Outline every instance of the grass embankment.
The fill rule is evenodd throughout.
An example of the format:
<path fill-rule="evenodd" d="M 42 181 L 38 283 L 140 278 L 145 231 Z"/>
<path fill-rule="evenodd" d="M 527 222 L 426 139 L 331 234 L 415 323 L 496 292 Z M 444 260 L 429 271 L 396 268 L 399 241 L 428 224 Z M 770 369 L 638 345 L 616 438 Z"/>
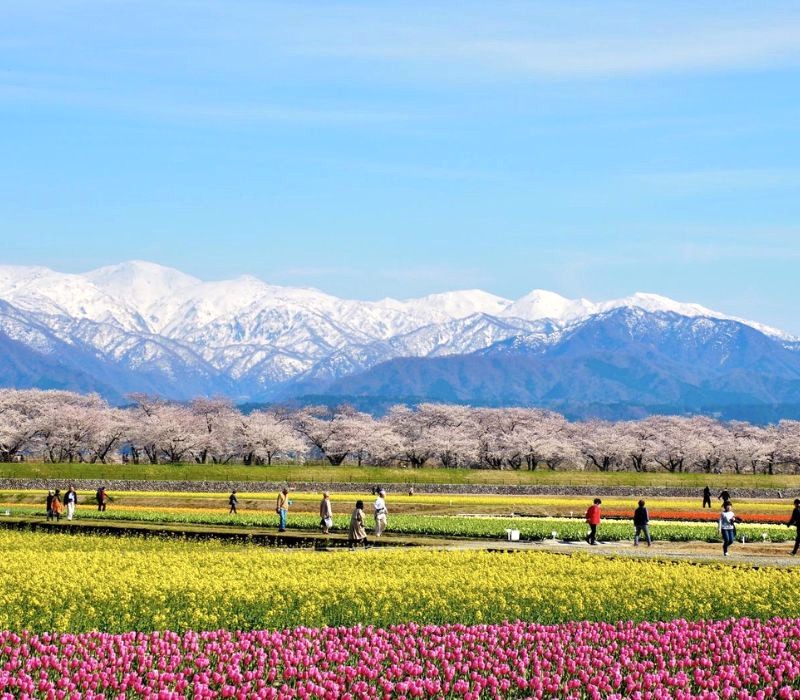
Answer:
<path fill-rule="evenodd" d="M 105 481 L 120 480 L 167 481 L 236 481 L 350 483 L 379 484 L 463 484 L 511 486 L 516 485 L 535 485 L 605 487 L 685 487 L 702 489 L 707 483 L 712 489 L 740 489 L 763 488 L 800 490 L 800 475 L 752 475 L 645 472 L 550 471 L 539 469 L 535 471 L 423 468 L 419 469 L 374 467 L 302 465 L 249 466 L 235 465 L 204 465 L 60 464 L 27 462 L 23 463 L 0 463 L 0 478 L 79 479 Z"/>
<path fill-rule="evenodd" d="M 66 536 L 0 531 L 0 629 L 124 631 L 162 629 L 275 629 L 332 625 L 388 625 L 406 622 L 471 624 L 516 619 L 555 623 L 573 620 L 615 620 L 722 619 L 741 616 L 764 618 L 795 615 L 800 607 L 800 569 L 730 567 L 717 564 L 689 564 L 524 552 L 509 554 L 415 550 L 378 550 L 346 552 L 271 551 L 251 546 L 230 546 L 215 542 L 170 541 L 127 538 L 124 543 L 90 535 Z"/>

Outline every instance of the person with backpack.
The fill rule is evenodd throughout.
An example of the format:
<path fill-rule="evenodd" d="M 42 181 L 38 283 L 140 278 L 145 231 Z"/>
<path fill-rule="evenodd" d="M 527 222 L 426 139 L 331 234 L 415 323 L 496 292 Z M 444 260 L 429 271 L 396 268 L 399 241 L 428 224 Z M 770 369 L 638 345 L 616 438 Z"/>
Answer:
<path fill-rule="evenodd" d="M 237 492 L 234 488 L 231 493 L 229 497 L 229 514 L 237 514 L 237 507 L 238 503 Z"/>
<path fill-rule="evenodd" d="M 651 539 L 649 531 L 649 514 L 644 500 L 639 500 L 637 509 L 634 511 L 633 522 L 635 527 L 634 546 L 638 546 L 640 535 L 644 534 L 649 548 L 651 545 Z"/>
<path fill-rule="evenodd" d="M 794 499 L 794 507 L 789 521 L 785 524 L 789 527 L 795 526 L 797 528 L 794 546 L 792 551 L 792 555 L 795 556 L 800 548 L 800 499 Z"/>
<path fill-rule="evenodd" d="M 588 524 L 590 529 L 585 540 L 591 545 L 598 545 L 596 537 L 597 533 L 597 528 L 601 521 L 600 506 L 602 503 L 601 499 L 595 498 L 592 505 L 588 509 L 586 513 L 586 521 Z"/>
<path fill-rule="evenodd" d="M 67 521 L 72 521 L 77 503 L 77 494 L 73 485 L 70 485 L 64 497 L 64 504 L 66 505 L 67 517 Z"/>
<path fill-rule="evenodd" d="M 56 521 L 60 521 L 60 517 L 64 510 L 64 506 L 61 498 L 61 494 L 60 489 L 56 489 L 53 498 L 51 506 L 53 515 L 54 515 Z"/>

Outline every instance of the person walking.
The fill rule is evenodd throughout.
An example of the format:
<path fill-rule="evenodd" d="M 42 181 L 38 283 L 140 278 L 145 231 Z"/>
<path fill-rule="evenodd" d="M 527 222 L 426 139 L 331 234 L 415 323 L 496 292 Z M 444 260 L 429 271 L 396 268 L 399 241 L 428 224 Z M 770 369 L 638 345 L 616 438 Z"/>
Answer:
<path fill-rule="evenodd" d="M 634 546 L 638 546 L 640 535 L 644 534 L 648 547 L 651 547 L 651 539 L 649 531 L 649 514 L 644 500 L 639 500 L 637 509 L 634 511 L 633 522 L 635 527 Z"/>
<path fill-rule="evenodd" d="M 586 513 L 586 522 L 588 523 L 590 530 L 585 540 L 591 545 L 597 545 L 597 541 L 596 537 L 597 533 L 597 528 L 601 521 L 600 506 L 602 503 L 601 499 L 595 498 L 592 505 L 588 509 Z"/>
<path fill-rule="evenodd" d="M 328 492 L 323 492 L 319 508 L 320 520 L 320 524 L 323 534 L 328 534 L 333 525 L 333 519 L 332 506 Z"/>
<path fill-rule="evenodd" d="M 732 510 L 730 501 L 726 501 L 723 505 L 722 511 L 719 518 L 718 529 L 723 539 L 723 556 L 729 556 L 728 549 L 735 541 L 736 531 L 735 524 L 741 521 Z"/>
<path fill-rule="evenodd" d="M 53 504 L 54 494 L 54 490 L 49 490 L 46 500 L 47 521 L 54 519 Z"/>
<path fill-rule="evenodd" d="M 378 492 L 378 496 L 375 501 L 373 506 L 374 510 L 375 534 L 376 537 L 380 537 L 386 529 L 388 521 L 388 510 L 386 506 L 385 499 L 386 491 L 381 488 Z"/>
<path fill-rule="evenodd" d="M 64 503 L 66 506 L 67 520 L 72 521 L 77 503 L 77 494 L 73 485 L 70 485 L 64 497 Z"/>
<path fill-rule="evenodd" d="M 238 502 L 237 492 L 234 488 L 231 493 L 229 497 L 229 514 L 238 514 L 237 508 Z"/>
<path fill-rule="evenodd" d="M 350 549 L 353 550 L 357 544 L 362 543 L 366 548 L 367 544 L 367 536 L 365 528 L 364 501 L 358 500 L 352 513 L 348 535 Z"/>
<path fill-rule="evenodd" d="M 108 498 L 109 498 L 104 487 L 100 486 L 96 492 L 96 499 L 98 506 L 98 512 L 105 512 L 106 510 Z"/>
<path fill-rule="evenodd" d="M 731 501 L 731 496 L 728 490 L 727 489 L 723 489 L 718 496 L 718 500 L 721 500 L 723 504 Z"/>
<path fill-rule="evenodd" d="M 795 526 L 797 528 L 794 546 L 792 551 L 792 555 L 795 556 L 800 548 L 800 499 L 794 499 L 794 507 L 790 519 L 787 523 L 787 527 Z"/>
<path fill-rule="evenodd" d="M 52 504 L 52 511 L 56 521 L 60 521 L 60 517 L 64 510 L 64 506 L 61 498 L 61 494 L 60 489 L 56 489 L 53 497 Z"/>
<path fill-rule="evenodd" d="M 278 495 L 276 505 L 276 511 L 279 516 L 279 532 L 285 532 L 286 528 L 289 501 L 288 496 L 288 488 L 284 487 Z"/>
<path fill-rule="evenodd" d="M 702 508 L 707 508 L 705 507 L 711 508 L 712 506 L 711 497 L 711 493 L 710 489 L 708 485 L 706 485 L 703 491 L 703 497 Z"/>

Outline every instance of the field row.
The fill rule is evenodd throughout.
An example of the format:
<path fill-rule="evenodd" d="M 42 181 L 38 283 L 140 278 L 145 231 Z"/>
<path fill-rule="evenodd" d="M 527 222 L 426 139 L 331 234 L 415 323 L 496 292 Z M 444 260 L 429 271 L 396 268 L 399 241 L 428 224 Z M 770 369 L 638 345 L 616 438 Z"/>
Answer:
<path fill-rule="evenodd" d="M 408 494 L 395 492 L 389 487 L 387 491 L 387 499 L 392 511 L 409 512 L 436 507 L 456 508 L 473 514 L 489 509 L 503 509 L 508 512 L 522 512 L 533 515 L 581 515 L 592 501 L 585 496 L 541 495 L 447 494 Z M 123 492 L 109 492 L 114 503 L 135 505 L 221 507 L 227 504 L 228 492 L 127 491 Z M 699 498 L 654 497 L 645 499 L 650 512 L 667 513 L 694 513 L 709 517 L 717 517 L 721 503 L 718 499 L 712 509 L 703 509 Z M 777 499 L 735 498 L 734 505 L 738 515 L 765 515 L 787 520 L 792 508 L 792 499 Z M 276 493 L 240 491 L 238 495 L 242 509 L 271 510 L 275 505 Z M 0 490 L 0 503 L 44 504 L 47 492 L 43 490 L 8 490 Z M 606 515 L 619 514 L 632 515 L 639 497 L 603 496 L 603 511 Z M 289 496 L 293 509 L 308 512 L 316 510 L 321 496 L 319 492 L 291 491 Z M 351 508 L 358 498 L 368 503 L 376 497 L 367 491 L 348 493 L 330 493 L 330 501 L 340 509 Z M 79 500 L 84 504 L 93 504 L 94 493 L 82 493 Z"/>
<path fill-rule="evenodd" d="M 622 559 L 529 552 L 505 554 L 476 551 L 446 551 L 382 549 L 326 552 L 267 549 L 255 546 L 131 537 L 121 539 L 90 535 L 66 535 L 0 531 L 0 629 L 124 632 L 133 629 L 274 629 L 366 624 L 384 626 L 408 622 L 430 624 L 499 622 L 516 619 L 543 622 L 698 619 L 746 616 L 761 618 L 795 615 L 800 607 L 800 570 Z"/>
<path fill-rule="evenodd" d="M 389 532 L 408 535 L 425 535 L 441 537 L 506 539 L 508 529 L 518 529 L 522 540 L 558 539 L 564 541 L 579 541 L 585 538 L 588 529 L 582 518 L 546 517 L 470 517 L 398 514 L 389 516 Z M 273 528 L 277 526 L 276 513 L 267 511 L 229 515 L 227 509 L 120 506 L 116 504 L 104 513 L 88 507 L 78 508 L 75 518 L 95 521 L 110 520 L 126 522 L 205 525 Z M 720 539 L 716 523 L 668 521 L 652 521 L 650 525 L 651 536 L 656 540 L 679 542 L 701 541 L 714 542 Z M 737 537 L 746 541 L 787 542 L 794 539 L 796 529 L 767 523 L 744 523 L 737 526 Z M 630 520 L 605 520 L 598 529 L 600 540 L 612 542 L 633 539 L 633 527 Z M 288 529 L 317 530 L 319 526 L 319 516 L 314 514 L 289 512 Z M 42 507 L 13 505 L 8 511 L 13 515 L 45 517 Z M 347 532 L 350 520 L 350 515 L 334 514 L 334 531 Z"/>
<path fill-rule="evenodd" d="M 227 632 L 138 634 L 32 635 L 0 634 L 0 693 L 5 697 L 136 697 L 322 698 L 451 697 L 476 698 L 681 698 L 800 698 L 800 621 L 789 619 L 737 621 L 624 624 L 574 623 L 547 627 L 523 622 L 474 627 L 401 625 L 388 630 L 367 627 L 308 629 L 278 632 Z"/>

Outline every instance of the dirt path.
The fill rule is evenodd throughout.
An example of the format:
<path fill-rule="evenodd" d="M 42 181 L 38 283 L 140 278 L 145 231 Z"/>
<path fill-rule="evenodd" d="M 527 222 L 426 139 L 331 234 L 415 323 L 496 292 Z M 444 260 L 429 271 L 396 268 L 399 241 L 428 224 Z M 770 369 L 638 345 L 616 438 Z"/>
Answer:
<path fill-rule="evenodd" d="M 550 540 L 535 542 L 470 541 L 450 541 L 445 548 L 456 550 L 527 551 L 541 551 L 565 554 L 581 554 L 597 556 L 618 556 L 642 559 L 677 560 L 744 565 L 759 567 L 767 566 L 788 568 L 800 565 L 800 554 L 796 557 L 791 556 L 792 543 L 737 543 L 731 546 L 728 557 L 723 556 L 721 543 L 689 542 L 654 542 L 651 548 L 644 545 L 635 547 L 631 541 L 600 543 L 595 547 L 582 542 L 566 542 Z M 438 549 L 442 546 L 433 546 Z"/>

